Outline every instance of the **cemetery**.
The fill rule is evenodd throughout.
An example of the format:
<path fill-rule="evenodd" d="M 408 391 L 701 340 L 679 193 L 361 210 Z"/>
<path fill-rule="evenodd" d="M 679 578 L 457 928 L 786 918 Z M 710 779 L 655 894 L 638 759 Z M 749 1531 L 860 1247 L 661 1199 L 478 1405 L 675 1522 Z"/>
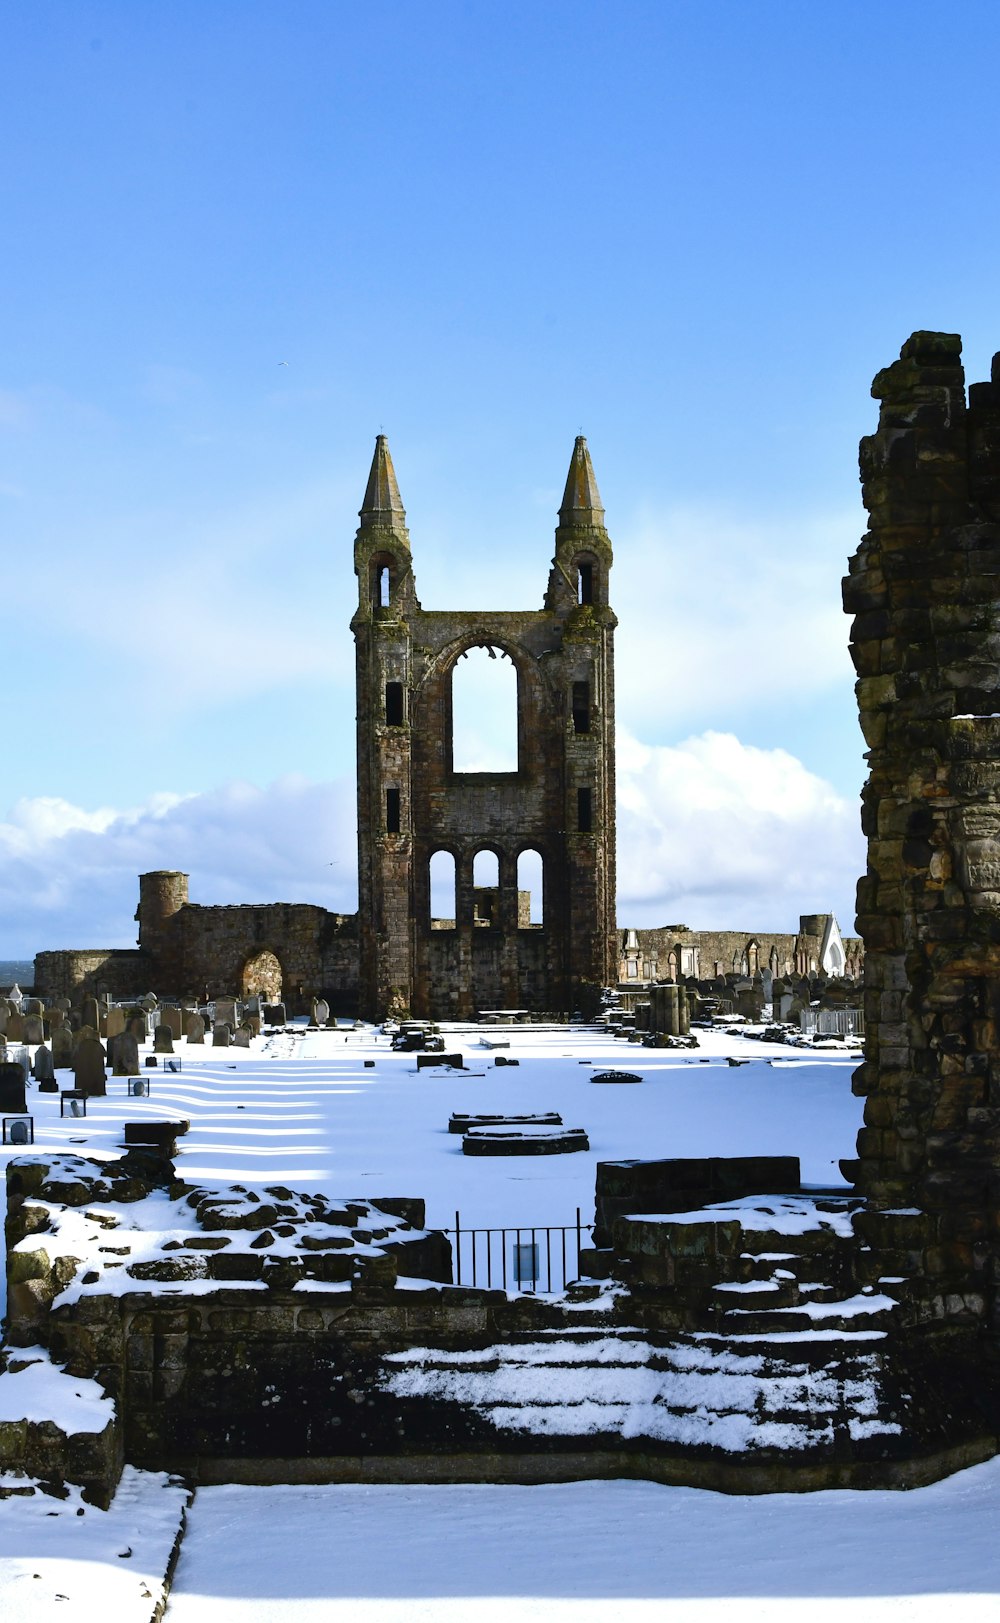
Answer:
<path fill-rule="evenodd" d="M 0 1000 L 0 1101 L 7 1180 L 7 1290 L 0 1372 L 0 1492 L 116 1511 L 120 1496 L 158 1494 L 175 1547 L 184 1506 L 161 1490 L 208 1484 L 459 1483 L 563 1484 L 608 1476 L 756 1496 L 832 1488 L 912 1489 L 995 1457 L 1000 1427 L 998 1194 L 997 689 L 993 626 L 1000 537 L 1000 380 L 966 389 L 957 336 L 919 332 L 874 382 L 881 421 L 860 452 L 869 527 L 843 583 L 870 774 L 863 801 L 870 865 L 857 896 L 864 953 L 848 947 L 828 914 L 803 917 L 818 948 L 761 963 L 759 940 L 704 964 L 680 925 L 669 976 L 652 975 L 653 942 L 615 931 L 611 552 L 586 441 L 574 445 L 544 608 L 535 614 L 435 615 L 417 601 L 404 514 L 384 435 L 377 443 L 357 537 L 361 898 L 357 920 L 323 938 L 358 966 L 355 1017 L 338 1020 L 335 997 L 288 986 L 276 953 L 263 947 L 248 979 L 247 940 L 234 937 L 224 990 L 193 994 L 182 962 L 159 995 L 92 984 Z M 447 684 L 456 658 L 479 643 L 505 651 L 519 669 L 523 752 L 513 781 L 465 781 L 448 766 Z M 186 875 L 143 874 L 142 928 L 160 936 L 159 965 L 183 945 Z M 544 848 L 545 925 L 521 905 L 519 856 Z M 435 846 L 453 855 L 454 909 L 435 917 L 426 887 Z M 495 886 L 477 885 L 475 857 L 487 841 L 498 863 Z M 550 703 L 542 671 L 567 702 Z"/>

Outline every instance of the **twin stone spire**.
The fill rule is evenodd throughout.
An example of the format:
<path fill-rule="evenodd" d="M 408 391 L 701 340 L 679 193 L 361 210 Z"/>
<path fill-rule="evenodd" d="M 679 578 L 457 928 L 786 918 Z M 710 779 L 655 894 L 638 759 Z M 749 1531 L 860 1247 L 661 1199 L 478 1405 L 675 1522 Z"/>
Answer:
<path fill-rule="evenodd" d="M 559 514 L 560 526 L 564 528 L 603 529 L 605 515 L 586 439 L 579 434 L 575 441 Z M 405 514 L 386 436 L 379 433 L 362 507 L 359 513 L 362 528 L 387 528 L 406 536 Z"/>

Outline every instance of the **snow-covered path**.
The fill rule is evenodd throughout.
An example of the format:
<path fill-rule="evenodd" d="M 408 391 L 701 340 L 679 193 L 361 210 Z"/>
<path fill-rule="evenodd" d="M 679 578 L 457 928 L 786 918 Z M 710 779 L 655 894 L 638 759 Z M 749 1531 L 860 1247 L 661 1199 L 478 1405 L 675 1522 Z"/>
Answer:
<path fill-rule="evenodd" d="M 831 1492 L 746 1498 L 632 1482 L 589 1482 L 521 1488 L 495 1486 L 206 1488 L 195 1498 L 166 1623 L 349 1623 L 509 1623 L 513 1618 L 580 1623 L 717 1619 L 732 1623 L 799 1618 L 842 1620 L 851 1607 L 859 1622 L 939 1618 L 946 1606 L 964 1623 L 996 1618 L 1000 1607 L 1000 1460 L 913 1492 Z"/>

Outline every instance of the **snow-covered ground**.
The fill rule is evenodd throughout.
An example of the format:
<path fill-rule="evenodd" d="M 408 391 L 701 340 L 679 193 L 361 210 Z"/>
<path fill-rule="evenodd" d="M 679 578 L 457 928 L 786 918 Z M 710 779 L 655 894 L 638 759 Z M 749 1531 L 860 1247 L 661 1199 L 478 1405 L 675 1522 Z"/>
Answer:
<path fill-rule="evenodd" d="M 573 1224 L 578 1206 L 584 1222 L 592 1220 L 596 1162 L 617 1158 L 716 1155 L 799 1155 L 805 1183 L 842 1186 L 838 1160 L 853 1155 L 862 1106 L 850 1093 L 850 1076 L 857 1061 L 844 1054 L 813 1055 L 723 1032 L 699 1033 L 698 1051 L 648 1050 L 581 1027 L 546 1031 L 526 1027 L 489 1037 L 511 1042 L 501 1057 L 519 1060 L 518 1066 L 497 1067 L 478 1030 L 446 1033 L 447 1050 L 465 1054 L 467 1071 L 417 1070 L 415 1055 L 391 1053 L 388 1039 L 368 1029 L 290 1033 L 257 1039 L 249 1050 L 176 1045 L 181 1071 L 152 1070 L 149 1100 L 128 1099 L 125 1079 L 108 1078 L 108 1097 L 90 1100 L 86 1119 L 60 1118 L 58 1096 L 29 1092 L 37 1148 L 117 1156 L 125 1119 L 190 1119 L 191 1131 L 178 1143 L 179 1176 L 196 1183 L 280 1184 L 333 1197 L 421 1196 L 426 1200 L 428 1226 L 451 1226 L 459 1210 L 463 1226 Z M 590 1151 L 536 1158 L 474 1158 L 463 1155 L 461 1137 L 447 1132 L 451 1112 L 535 1113 L 560 1112 L 566 1126 L 587 1129 Z M 612 1067 L 637 1071 L 645 1078 L 640 1086 L 618 1087 L 590 1083 L 592 1072 Z M 730 1067 L 728 1055 L 749 1061 Z"/>
<path fill-rule="evenodd" d="M 802 1612 L 839 1618 L 850 1599 L 863 1597 L 865 1618 L 927 1618 L 953 1595 L 964 1619 L 997 1614 L 1000 1461 L 917 1492 L 736 1498 L 640 1483 L 586 1483 L 527 1488 L 493 1487 L 203 1489 L 196 1499 L 168 1617 L 178 1623 L 266 1623 L 289 1614 L 358 1623 L 501 1616 L 606 1618 L 609 1601 L 623 1617 L 782 1619 Z M 467 1072 L 422 1071 L 371 1030 L 291 1033 L 258 1040 L 249 1051 L 178 1046 L 180 1072 L 153 1071 L 150 1100 L 128 1100 L 124 1080 L 109 1078 L 107 1098 L 90 1101 L 86 1119 L 59 1118 L 59 1099 L 29 1091 L 38 1148 L 113 1156 L 120 1152 L 122 1122 L 140 1115 L 191 1119 L 177 1156 L 180 1175 L 196 1183 L 282 1184 L 330 1196 L 418 1195 L 426 1198 L 429 1225 L 450 1225 L 458 1208 L 464 1225 L 569 1223 L 592 1216 L 596 1161 L 629 1157 L 797 1153 L 806 1184 L 839 1185 L 838 1159 L 852 1156 L 862 1108 L 849 1089 L 854 1060 L 843 1054 L 813 1055 L 724 1033 L 702 1034 L 697 1052 L 647 1050 L 585 1030 L 539 1031 L 526 1027 L 508 1034 L 517 1067 L 495 1067 L 477 1032 L 447 1033 L 447 1048 L 466 1053 Z M 0 1613 L 4 1618 L 99 1615 L 109 1623 L 140 1623 L 176 1506 L 165 1480 L 131 1473 L 110 1514 L 40 1497 L 0 1501 Z M 447 1124 L 453 1110 L 518 1113 L 554 1110 L 589 1134 L 590 1152 L 536 1159 L 468 1159 Z M 641 1087 L 594 1086 L 590 1073 L 611 1066 L 639 1071 Z M 137 1544 L 121 1517 L 156 1545 Z"/>
<path fill-rule="evenodd" d="M 68 1623 L 150 1623 L 155 1605 L 162 1600 L 164 1576 L 188 1494 L 163 1474 L 126 1469 L 109 1512 L 85 1503 L 78 1488 L 70 1486 L 65 1500 L 37 1493 L 29 1497 L 14 1496 L 0 1500 L 0 1615 L 5 1623 Z M 24 1484 L 0 1473 L 0 1487 L 16 1488 Z"/>
<path fill-rule="evenodd" d="M 505 1623 L 511 1618 L 583 1623 L 622 1619 L 677 1620 L 842 1619 L 857 1604 L 859 1623 L 934 1618 L 952 1604 L 961 1621 L 997 1618 L 1000 1563 L 996 1513 L 1000 1500 L 1000 1461 L 995 1461 L 910 1493 L 829 1492 L 748 1498 L 632 1482 L 591 1482 L 545 1486 L 208 1488 L 197 1495 L 170 1602 L 168 1623 L 351 1623 Z"/>

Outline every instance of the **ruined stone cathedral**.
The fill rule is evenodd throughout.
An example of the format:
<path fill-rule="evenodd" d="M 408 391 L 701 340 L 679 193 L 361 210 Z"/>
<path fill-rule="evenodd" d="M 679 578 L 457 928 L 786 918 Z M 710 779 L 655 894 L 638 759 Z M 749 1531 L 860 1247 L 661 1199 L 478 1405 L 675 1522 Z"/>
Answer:
<path fill-rule="evenodd" d="M 538 611 L 433 611 L 419 604 L 405 514 L 385 436 L 378 437 L 354 548 L 359 600 L 351 625 L 356 639 L 359 881 L 360 1013 L 377 1019 L 393 1008 L 462 1018 L 485 1009 L 593 1010 L 601 987 L 616 979 L 613 613 L 608 603 L 612 552 L 590 455 L 582 436 L 573 447 L 543 606 Z M 513 772 L 469 772 L 455 770 L 452 685 L 458 658 L 480 646 L 511 660 L 517 680 L 517 763 Z M 541 860 L 544 923 L 534 924 L 520 900 L 518 861 L 530 851 Z M 438 852 L 453 866 L 453 916 L 432 917 L 430 865 Z M 496 886 L 477 887 L 473 868 L 482 851 L 496 858 Z"/>

